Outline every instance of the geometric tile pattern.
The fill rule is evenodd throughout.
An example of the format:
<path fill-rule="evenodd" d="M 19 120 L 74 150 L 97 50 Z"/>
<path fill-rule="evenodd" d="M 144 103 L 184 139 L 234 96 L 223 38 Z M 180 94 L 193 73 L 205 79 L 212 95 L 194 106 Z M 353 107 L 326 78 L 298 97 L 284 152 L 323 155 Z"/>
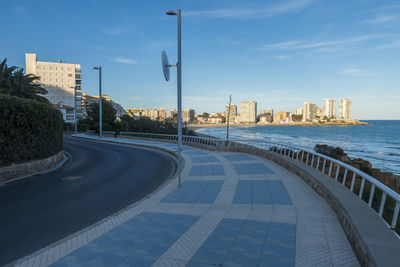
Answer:
<path fill-rule="evenodd" d="M 204 204 L 209 204 L 213 203 L 221 189 L 223 182 L 222 180 L 218 181 L 212 180 L 190 180 L 184 182 L 181 186 L 176 188 L 163 199 L 160 201 L 163 203 L 174 203 L 187 204 L 191 203 Z"/>
<path fill-rule="evenodd" d="M 166 213 L 160 213 L 144 212 L 96 239 L 90 243 L 78 249 L 51 265 L 52 266 L 136 266 L 150 266 L 178 239 L 200 218 L 196 216 L 168 214 Z"/>
<path fill-rule="evenodd" d="M 232 154 L 228 155 L 223 155 L 224 158 L 228 160 L 233 162 L 248 161 L 254 161 L 255 159 L 247 155 L 237 154 Z"/>
<path fill-rule="evenodd" d="M 241 163 L 239 164 L 233 164 L 234 168 L 238 175 L 242 175 L 263 174 L 269 174 L 273 173 L 272 171 L 263 164 L 261 163 Z"/>
<path fill-rule="evenodd" d="M 225 172 L 223 166 L 220 164 L 216 165 L 199 165 L 193 166 L 190 172 L 189 176 L 221 176 L 225 175 Z"/>
<path fill-rule="evenodd" d="M 203 264 L 209 265 L 230 266 L 294 266 L 295 258 L 296 232 L 296 225 L 292 224 L 260 221 L 233 219 L 223 219 L 195 254 L 187 266 L 205 266 Z"/>
<path fill-rule="evenodd" d="M 197 163 L 219 163 L 220 161 L 214 156 L 197 156 L 199 157 L 195 156 L 197 157 L 191 157 L 192 162 L 196 164 Z"/>
<path fill-rule="evenodd" d="M 190 150 L 188 151 L 184 151 L 184 153 L 190 156 L 204 156 L 209 155 L 209 154 L 203 151 L 199 150 Z"/>
<path fill-rule="evenodd" d="M 292 202 L 286 189 L 282 181 L 278 180 L 239 180 L 237 185 L 236 192 L 234 197 L 233 204 L 252 204 L 273 205 L 271 204 L 280 205 L 292 205 Z"/>

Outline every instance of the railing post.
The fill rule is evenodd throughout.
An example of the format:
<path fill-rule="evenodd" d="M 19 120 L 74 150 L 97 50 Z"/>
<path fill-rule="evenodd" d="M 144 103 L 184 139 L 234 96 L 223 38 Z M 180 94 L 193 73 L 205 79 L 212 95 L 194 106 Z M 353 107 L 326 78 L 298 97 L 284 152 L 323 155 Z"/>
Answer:
<path fill-rule="evenodd" d="M 391 229 L 393 229 L 393 231 L 396 227 L 397 222 L 399 214 L 400 206 L 400 202 L 397 201 L 395 207 L 393 216 L 391 225 Z"/>
<path fill-rule="evenodd" d="M 305 164 L 307 165 L 309 156 L 309 153 L 307 151 L 306 160 Z"/>
<path fill-rule="evenodd" d="M 339 170 L 340 170 L 340 166 L 338 163 L 337 166 L 335 178 L 336 182 L 338 180 Z"/>
<path fill-rule="evenodd" d="M 305 150 L 302 150 L 301 161 L 303 164 L 304 151 Z"/>
<path fill-rule="evenodd" d="M 331 177 L 331 173 L 333 165 L 333 163 L 334 162 L 330 161 L 330 165 L 329 169 L 328 176 Z"/>
<path fill-rule="evenodd" d="M 368 205 L 371 207 L 373 199 L 373 197 L 375 189 L 375 185 L 373 184 L 372 184 L 369 198 Z"/>
<path fill-rule="evenodd" d="M 321 157 L 317 156 L 317 163 L 316 170 L 320 169 L 319 168 L 320 158 Z"/>
<path fill-rule="evenodd" d="M 379 210 L 379 216 L 383 217 L 382 216 L 384 207 L 386 199 L 386 195 L 387 196 L 385 192 L 383 190 L 382 192 L 382 197 Z"/>
<path fill-rule="evenodd" d="M 363 191 L 365 183 L 365 179 L 363 176 L 362 179 L 359 195 L 359 198 L 362 198 Z"/>
<path fill-rule="evenodd" d="M 326 158 L 324 158 L 323 164 L 322 173 L 324 173 L 326 164 Z"/>
<path fill-rule="evenodd" d="M 311 165 L 309 166 L 313 167 L 314 158 L 314 154 L 312 154 L 312 155 Z"/>
<path fill-rule="evenodd" d="M 345 167 L 344 177 L 343 178 L 342 185 L 345 185 L 346 180 L 347 176 L 348 169 L 346 168 Z"/>
<path fill-rule="evenodd" d="M 351 186 L 350 190 L 353 192 L 355 182 L 356 174 L 354 171 L 352 179 Z"/>

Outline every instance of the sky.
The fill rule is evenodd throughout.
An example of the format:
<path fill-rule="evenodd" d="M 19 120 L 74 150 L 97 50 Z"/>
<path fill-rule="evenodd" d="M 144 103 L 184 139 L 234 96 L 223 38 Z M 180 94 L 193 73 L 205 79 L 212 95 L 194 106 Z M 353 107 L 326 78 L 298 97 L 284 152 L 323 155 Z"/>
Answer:
<path fill-rule="evenodd" d="M 170 65 L 177 61 L 177 17 L 164 15 L 167 10 L 182 8 L 182 74 L 183 108 L 193 108 L 197 112 L 222 112 L 231 93 L 233 104 L 240 106 L 241 101 L 256 100 L 258 109 L 273 108 L 275 112 L 280 111 L 292 112 L 306 101 L 322 106 L 322 98 L 335 98 L 337 103 L 340 98 L 352 97 L 352 117 L 358 119 L 400 119 L 400 2 L 380 0 L 312 0 L 246 1 L 224 0 L 180 1 L 110 1 L 98 0 L 74 1 L 26 1 L 0 0 L 3 25 L 0 29 L 0 60 L 7 58 L 8 65 L 25 66 L 25 53 L 37 53 L 38 61 L 56 61 L 60 59 L 68 63 L 82 64 L 82 92 L 92 95 L 98 95 L 98 72 L 92 68 L 101 64 L 103 72 L 103 92 L 126 108 L 155 108 L 166 107 L 169 111 L 177 106 L 176 69 L 171 69 L 171 78 L 168 82 L 164 80 L 161 64 L 161 51 L 167 51 Z"/>

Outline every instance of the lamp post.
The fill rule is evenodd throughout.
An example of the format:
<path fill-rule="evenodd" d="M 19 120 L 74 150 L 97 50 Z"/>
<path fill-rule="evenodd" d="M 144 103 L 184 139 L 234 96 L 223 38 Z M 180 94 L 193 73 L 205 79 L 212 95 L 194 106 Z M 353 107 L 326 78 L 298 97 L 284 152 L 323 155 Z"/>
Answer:
<path fill-rule="evenodd" d="M 77 135 L 77 114 L 76 99 L 76 86 L 74 86 L 74 121 L 75 119 L 74 125 L 75 135 Z"/>
<path fill-rule="evenodd" d="M 99 138 L 102 139 L 102 96 L 101 79 L 101 66 L 97 66 L 99 67 L 95 67 L 92 69 L 99 70 Z"/>
<path fill-rule="evenodd" d="M 178 116 L 178 179 L 179 187 L 181 184 L 181 167 L 182 163 L 181 162 L 182 140 L 182 91 L 181 83 L 182 85 L 181 76 L 181 40 L 181 9 L 178 9 L 177 12 L 170 10 L 169 10 L 165 13 L 168 15 L 176 15 L 177 17 L 177 40 L 178 50 L 177 52 L 178 60 L 176 65 L 177 69 L 177 96 Z"/>

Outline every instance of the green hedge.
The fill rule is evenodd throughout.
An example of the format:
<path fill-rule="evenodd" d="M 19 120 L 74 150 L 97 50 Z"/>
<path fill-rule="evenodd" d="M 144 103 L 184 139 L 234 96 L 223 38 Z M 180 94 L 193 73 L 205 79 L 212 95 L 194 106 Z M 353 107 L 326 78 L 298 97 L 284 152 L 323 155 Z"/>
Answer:
<path fill-rule="evenodd" d="M 14 96 L 0 95 L 0 166 L 6 166 L 11 164 L 46 158 L 55 154 L 61 151 L 63 147 L 63 126 L 64 122 L 62 117 L 62 113 L 54 108 L 50 105 L 45 103 L 40 103 L 34 100 L 20 98 Z"/>

